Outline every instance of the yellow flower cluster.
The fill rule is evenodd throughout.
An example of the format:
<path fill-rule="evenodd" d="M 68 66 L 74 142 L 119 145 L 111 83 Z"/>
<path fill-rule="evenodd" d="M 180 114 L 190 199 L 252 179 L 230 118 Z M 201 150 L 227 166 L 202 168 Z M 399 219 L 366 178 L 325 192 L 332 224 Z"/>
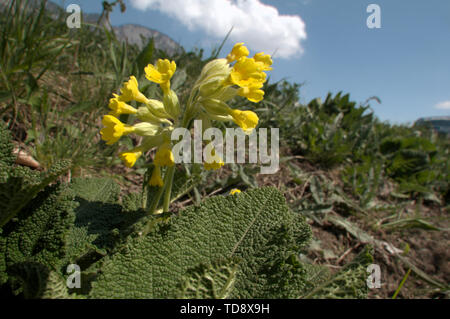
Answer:
<path fill-rule="evenodd" d="M 170 115 L 167 109 L 173 112 L 173 107 L 157 100 L 149 99 L 139 91 L 137 79 L 132 75 L 128 81 L 124 83 L 120 91 L 121 95 L 113 94 L 113 98 L 110 99 L 109 104 L 111 112 L 103 117 L 102 123 L 105 127 L 100 132 L 103 140 L 109 145 L 116 143 L 122 136 L 133 133 L 144 137 L 143 142 L 140 146 L 128 151 L 120 153 L 119 157 L 127 167 L 131 168 L 142 155 L 153 147 L 157 147 L 154 163 L 155 167 L 150 180 L 150 184 L 156 186 L 163 186 L 160 168 L 164 166 L 174 166 L 173 154 L 170 149 L 170 136 L 173 126 L 170 120 L 177 116 L 176 112 Z M 175 63 L 167 60 L 159 60 L 156 67 L 152 65 L 145 67 L 146 77 L 156 81 L 163 89 L 164 95 L 171 94 L 170 89 L 170 80 L 175 70 Z M 134 114 L 141 122 L 132 126 L 122 123 L 118 117 L 123 114 Z M 135 101 L 145 105 L 136 109 L 126 102 Z M 171 160 L 165 160 L 166 157 Z"/>
<path fill-rule="evenodd" d="M 199 88 L 200 94 L 197 103 L 201 112 L 205 112 L 210 119 L 220 121 L 234 121 L 245 133 L 250 134 L 257 125 L 259 120 L 257 115 L 252 111 L 244 111 L 231 109 L 226 103 L 237 95 L 247 98 L 249 101 L 257 103 L 264 99 L 264 95 L 263 86 L 266 81 L 266 75 L 265 71 L 271 70 L 272 60 L 270 56 L 263 53 L 263 52 L 255 54 L 252 58 L 248 58 L 249 50 L 241 43 L 237 43 L 225 59 L 217 59 L 210 62 L 205 66 L 199 79 L 195 86 Z"/>
<path fill-rule="evenodd" d="M 104 126 L 100 133 L 103 140 L 109 145 L 116 143 L 122 136 L 133 133 L 143 137 L 143 142 L 137 147 L 119 154 L 120 159 L 124 162 L 127 167 L 133 167 L 138 159 L 146 152 L 153 148 L 157 148 L 154 160 L 154 168 L 149 183 L 153 186 L 163 186 L 163 180 L 161 176 L 161 167 L 172 167 L 174 163 L 174 157 L 171 150 L 171 132 L 177 126 L 186 127 L 195 117 L 210 125 L 211 120 L 222 121 L 234 121 L 247 135 L 251 133 L 258 123 L 258 117 L 253 111 L 233 109 L 228 106 L 227 102 L 236 96 L 242 96 L 255 103 L 260 102 L 264 96 L 263 86 L 266 80 L 265 71 L 271 70 L 272 60 L 270 56 L 263 53 L 257 53 L 252 58 L 248 58 L 249 50 L 241 43 L 237 43 L 225 59 L 215 59 L 206 64 L 195 84 L 183 113 L 176 93 L 171 88 L 171 80 L 176 70 L 176 65 L 174 61 L 159 59 L 154 66 L 150 64 L 144 68 L 146 80 L 159 84 L 163 93 L 163 101 L 150 99 L 140 92 L 137 79 L 132 76 L 125 82 L 120 90 L 120 95 L 114 94 L 109 101 L 110 114 L 104 116 L 102 122 Z M 218 169 L 224 165 L 223 160 L 212 149 L 212 153 L 206 160 L 204 167 L 208 169 Z M 140 122 L 133 125 L 122 123 L 118 118 L 123 114 L 134 115 Z M 133 101 L 142 105 L 136 108 L 128 103 Z"/>

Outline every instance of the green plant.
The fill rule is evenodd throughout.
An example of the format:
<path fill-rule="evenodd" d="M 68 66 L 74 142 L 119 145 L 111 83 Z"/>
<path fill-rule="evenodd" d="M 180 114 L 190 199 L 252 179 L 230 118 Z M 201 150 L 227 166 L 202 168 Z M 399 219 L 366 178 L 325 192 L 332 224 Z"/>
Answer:
<path fill-rule="evenodd" d="M 383 163 L 379 160 L 375 160 L 374 157 L 366 157 L 364 161 L 360 164 L 348 166 L 342 173 L 342 178 L 346 186 L 359 201 L 359 205 L 363 208 L 369 208 L 374 205 L 374 201 L 379 193 L 379 190 L 382 185 L 384 179 L 383 174 Z"/>
<path fill-rule="evenodd" d="M 282 135 L 295 154 L 304 155 L 310 162 L 319 164 L 326 168 L 331 168 L 346 162 L 355 162 L 373 150 L 374 130 L 374 121 L 372 113 L 365 114 L 370 107 L 366 106 L 356 107 L 356 103 L 349 100 L 349 95 L 341 96 L 341 92 L 334 96 L 329 94 L 323 103 L 320 99 L 312 100 L 307 106 L 295 105 L 294 100 L 290 99 L 286 103 L 291 103 L 291 107 L 287 107 L 277 113 L 277 121 L 280 125 L 280 130 Z M 288 96 L 299 87 L 286 88 Z"/>
<path fill-rule="evenodd" d="M 437 151 L 436 146 L 427 139 L 418 137 L 403 137 L 398 138 L 385 138 L 380 145 L 380 152 L 386 157 L 386 173 L 400 184 L 400 191 L 409 192 L 430 193 L 430 187 L 437 176 L 432 168 L 435 162 Z"/>
<path fill-rule="evenodd" d="M 39 86 L 38 82 L 47 71 L 51 68 L 55 61 L 70 44 L 67 35 L 68 31 L 59 21 L 50 18 L 45 12 L 45 1 L 42 2 L 37 12 L 27 6 L 23 0 L 12 0 L 6 12 L 2 13 L 0 20 L 1 29 L 0 34 L 0 103 L 0 114 L 13 110 L 13 118 L 24 115 L 19 113 L 18 103 L 28 103 L 29 99 L 37 92 Z"/>

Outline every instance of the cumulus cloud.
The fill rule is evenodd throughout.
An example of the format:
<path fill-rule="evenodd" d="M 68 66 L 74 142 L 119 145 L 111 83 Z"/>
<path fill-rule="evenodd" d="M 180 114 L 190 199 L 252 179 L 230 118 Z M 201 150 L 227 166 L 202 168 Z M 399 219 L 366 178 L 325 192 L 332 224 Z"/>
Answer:
<path fill-rule="evenodd" d="M 449 101 L 445 101 L 437 104 L 435 106 L 436 109 L 445 110 L 450 110 L 450 99 Z"/>
<path fill-rule="evenodd" d="M 230 39 L 236 42 L 245 42 L 250 49 L 272 54 L 276 51 L 276 57 L 289 58 L 300 55 L 303 51 L 302 42 L 307 36 L 303 20 L 298 15 L 281 15 L 275 7 L 264 4 L 257 0 L 130 0 L 133 6 L 143 11 L 148 9 L 157 10 L 178 20 L 190 30 L 203 30 L 208 34 L 219 39 L 224 37 L 233 26 Z"/>

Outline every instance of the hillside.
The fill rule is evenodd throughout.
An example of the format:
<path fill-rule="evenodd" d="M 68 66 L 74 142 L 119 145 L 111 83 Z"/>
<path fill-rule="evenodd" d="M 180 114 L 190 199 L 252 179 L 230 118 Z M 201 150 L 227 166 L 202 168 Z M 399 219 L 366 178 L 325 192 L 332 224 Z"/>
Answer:
<path fill-rule="evenodd" d="M 133 24 L 123 24 L 125 25 L 115 26 L 112 27 L 119 41 L 125 41 L 130 44 L 137 45 L 141 50 L 144 45 L 146 45 L 148 40 L 153 38 L 155 48 L 166 52 L 170 55 L 174 55 L 181 52 L 183 50 L 180 45 L 162 32 L 139 25 Z M 46 6 L 46 10 L 56 19 L 60 14 L 64 15 L 68 15 L 63 8 L 62 8 L 57 4 L 51 1 L 47 1 Z M 86 13 L 82 12 L 82 19 L 85 23 L 96 24 L 100 22 L 101 15 L 96 13 Z M 33 10 L 37 10 L 39 6 L 40 0 L 31 0 L 27 2 L 27 7 Z M 0 10 L 3 10 L 10 0 L 0 0 Z M 108 29 L 111 29 L 110 24 L 103 19 L 102 19 L 99 24 Z"/>

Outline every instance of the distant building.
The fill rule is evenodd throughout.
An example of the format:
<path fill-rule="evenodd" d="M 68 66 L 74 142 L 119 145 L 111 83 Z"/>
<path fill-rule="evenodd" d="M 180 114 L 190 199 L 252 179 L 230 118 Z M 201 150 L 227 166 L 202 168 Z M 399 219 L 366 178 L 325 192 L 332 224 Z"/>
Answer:
<path fill-rule="evenodd" d="M 439 133 L 450 135 L 450 116 L 437 116 L 435 117 L 431 117 L 421 118 L 417 120 L 414 124 L 415 126 L 424 125 L 428 125 L 432 127 L 433 129 Z"/>

